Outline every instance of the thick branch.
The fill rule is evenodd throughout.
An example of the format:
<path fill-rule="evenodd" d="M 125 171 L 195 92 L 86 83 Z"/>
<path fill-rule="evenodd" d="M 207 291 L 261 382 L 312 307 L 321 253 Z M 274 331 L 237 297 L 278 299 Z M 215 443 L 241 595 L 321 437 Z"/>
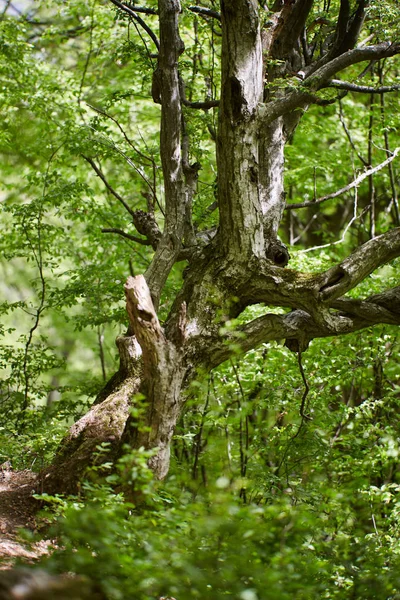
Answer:
<path fill-rule="evenodd" d="M 392 162 L 397 156 L 400 151 L 400 146 L 393 151 L 391 156 L 375 167 L 369 169 L 357 177 L 354 181 L 337 191 L 319 198 L 313 201 L 308 201 L 301 203 L 287 204 L 284 210 L 290 210 L 314 206 L 322 203 L 327 200 L 335 198 L 357 187 L 360 183 Z"/>
<path fill-rule="evenodd" d="M 400 53 L 400 44 L 393 44 L 386 42 L 375 46 L 369 46 L 350 50 L 328 62 L 306 77 L 299 88 L 289 93 L 284 97 L 272 100 L 265 104 L 260 105 L 259 116 L 261 121 L 267 125 L 277 118 L 288 113 L 319 101 L 313 93 L 328 86 L 334 75 L 352 65 L 361 62 L 369 60 L 378 60 L 382 58 L 391 57 Z"/>
<path fill-rule="evenodd" d="M 303 85 L 314 91 L 321 89 L 334 75 L 348 67 L 363 61 L 378 60 L 384 58 L 388 58 L 400 53 L 400 44 L 393 44 L 389 42 L 385 42 L 374 46 L 367 46 L 350 50 L 333 59 L 319 68 L 305 79 Z"/>
<path fill-rule="evenodd" d="M 344 319 L 340 315 L 336 315 L 330 311 L 331 303 L 355 287 L 372 272 L 400 255 L 400 228 L 396 228 L 367 242 L 342 262 L 323 273 L 313 275 L 275 267 L 268 261 L 252 259 L 247 263 L 242 265 L 242 272 L 240 280 L 232 292 L 238 299 L 237 304 L 241 311 L 246 306 L 262 302 L 272 306 L 290 307 L 294 309 L 300 309 L 309 314 L 317 325 L 327 330 L 339 331 L 340 327 L 346 329 L 347 325 Z M 227 267 L 223 275 L 227 288 L 232 287 L 232 277 Z"/>
<path fill-rule="evenodd" d="M 356 45 L 365 17 L 365 8 L 369 0 L 358 0 L 358 5 L 355 12 L 351 17 L 350 12 L 350 4 L 349 0 L 341 0 L 340 8 L 336 31 L 335 41 L 330 53 L 330 57 L 335 57 L 351 49 Z"/>
<path fill-rule="evenodd" d="M 364 300 L 348 298 L 339 298 L 331 303 L 331 307 L 338 310 L 343 314 L 351 315 L 371 324 L 384 323 L 398 325 L 400 318 L 400 286 L 382 293 L 374 295 Z"/>
<path fill-rule="evenodd" d="M 210 110 L 211 108 L 218 107 L 221 101 L 217 100 L 212 100 L 204 101 L 192 102 L 185 99 L 181 101 L 183 105 L 189 108 L 195 109 Z"/>
<path fill-rule="evenodd" d="M 208 17 L 213 18 L 219 21 L 221 21 L 221 16 L 219 12 L 206 8 L 198 6 L 190 6 L 189 9 L 192 12 L 200 15 L 204 17 Z"/>
<path fill-rule="evenodd" d="M 293 2 L 285 3 L 281 11 L 273 34 L 273 38 L 270 51 L 271 56 L 279 59 L 286 58 L 290 51 L 296 44 L 304 27 L 313 4 L 313 0 L 299 0 L 293 4 Z"/>
<path fill-rule="evenodd" d="M 186 189 L 182 163 L 181 146 L 181 129 L 182 119 L 180 85 L 178 66 L 179 55 L 183 52 L 184 46 L 179 34 L 179 28 L 178 19 L 181 8 L 178 0 L 159 0 L 160 46 L 158 65 L 153 80 L 157 89 L 155 96 L 161 103 L 161 120 L 160 143 L 162 166 L 165 190 L 165 219 L 163 235 L 159 243 L 153 260 L 146 273 L 146 278 L 151 290 L 153 300 L 157 308 L 162 289 L 173 265 L 177 258 L 181 249 L 183 235 L 186 200 Z"/>
<path fill-rule="evenodd" d="M 321 280 L 320 295 L 325 304 L 329 305 L 333 301 L 346 293 L 357 285 L 376 269 L 397 257 L 400 255 L 400 228 L 395 228 L 388 232 L 370 240 L 358 248 L 347 258 L 338 265 L 333 267 L 316 278 Z"/>
<path fill-rule="evenodd" d="M 332 308 L 339 310 L 337 322 L 340 326 L 335 330 L 331 325 L 327 326 L 315 321 L 306 311 L 296 310 L 284 315 L 267 314 L 252 321 L 221 338 L 217 344 L 209 344 L 209 359 L 213 368 L 217 366 L 230 357 L 233 350 L 237 351 L 246 352 L 264 343 L 283 340 L 292 341 L 288 346 L 292 349 L 306 349 L 311 339 L 347 334 L 378 324 L 387 324 L 400 325 L 400 286 L 382 293 L 371 296 L 363 300 L 341 298 L 331 303 Z"/>

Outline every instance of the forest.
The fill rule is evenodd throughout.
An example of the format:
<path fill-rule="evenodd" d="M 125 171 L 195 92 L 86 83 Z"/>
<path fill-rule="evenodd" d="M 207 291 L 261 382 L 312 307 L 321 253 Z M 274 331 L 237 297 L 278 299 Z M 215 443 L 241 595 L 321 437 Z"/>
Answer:
<path fill-rule="evenodd" d="M 0 600 L 220 600 L 400 600 L 400 110 L 400 0 L 390 0 L 162 0 L 0 0 Z"/>

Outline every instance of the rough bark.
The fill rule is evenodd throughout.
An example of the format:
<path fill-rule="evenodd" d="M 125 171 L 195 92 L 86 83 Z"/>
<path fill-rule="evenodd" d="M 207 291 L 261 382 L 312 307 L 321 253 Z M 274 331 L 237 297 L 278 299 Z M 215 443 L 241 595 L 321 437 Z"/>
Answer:
<path fill-rule="evenodd" d="M 222 26 L 222 84 L 217 145 L 218 191 L 220 218 L 220 230 L 224 252 L 239 255 L 249 256 L 253 254 L 259 257 L 265 256 L 265 248 L 261 207 L 259 196 L 260 178 L 260 169 L 257 136 L 258 132 L 257 111 L 263 92 L 263 79 L 262 46 L 257 4 L 255 0 L 239 3 L 234 0 L 226 0 L 221 4 Z"/>

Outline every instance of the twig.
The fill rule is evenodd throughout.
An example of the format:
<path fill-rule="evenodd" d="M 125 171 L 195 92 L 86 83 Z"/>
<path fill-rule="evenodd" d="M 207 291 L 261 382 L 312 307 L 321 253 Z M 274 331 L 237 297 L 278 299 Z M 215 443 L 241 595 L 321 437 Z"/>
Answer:
<path fill-rule="evenodd" d="M 381 86 L 376 88 L 371 86 L 363 86 L 349 82 L 334 79 L 327 83 L 327 87 L 335 88 L 353 92 L 373 94 L 379 94 L 392 92 L 400 90 L 400 85 L 395 84 L 388 86 Z"/>
<path fill-rule="evenodd" d="M 388 168 L 390 183 L 392 194 L 392 202 L 394 209 L 394 213 L 396 225 L 400 225 L 400 216 L 397 192 L 395 182 L 395 178 L 393 170 L 393 165 L 389 163 Z M 380 98 L 381 116 L 384 140 L 385 144 L 385 151 L 388 158 L 391 154 L 390 150 L 389 139 L 387 128 L 385 125 L 385 98 L 384 94 L 380 94 Z M 383 66 L 379 64 L 378 69 L 379 79 L 381 83 L 383 79 Z M 389 204 L 389 210 L 391 208 Z"/>
<path fill-rule="evenodd" d="M 97 329 L 97 333 L 99 348 L 99 354 L 102 372 L 102 376 L 104 381 L 106 381 L 106 369 L 105 365 L 104 344 L 104 335 L 99 326 L 98 325 Z"/>
<path fill-rule="evenodd" d="M 315 200 L 316 201 L 308 201 L 301 203 L 289 204 L 285 206 L 285 210 L 290 210 L 314 206 L 324 202 L 327 200 L 335 198 L 357 187 L 364 180 L 385 167 L 395 159 L 400 151 L 400 147 L 397 147 L 392 153 L 392 155 L 380 164 L 374 167 L 369 169 L 360 175 L 352 182 L 339 190 Z"/>
<path fill-rule="evenodd" d="M 374 181 L 372 173 L 368 176 L 369 195 L 370 217 L 370 238 L 374 238 L 376 230 L 376 197 L 375 190 Z M 369 111 L 368 140 L 368 161 L 370 168 L 372 165 L 373 139 L 374 111 L 374 99 L 373 94 L 370 94 Z M 372 72 L 372 78 L 373 76 L 373 70 Z"/>
<path fill-rule="evenodd" d="M 339 117 L 345 133 L 350 145 L 356 154 L 359 159 L 363 164 L 365 167 L 369 167 L 368 161 L 366 161 L 358 151 L 351 136 L 350 132 L 344 119 L 342 102 L 339 99 Z"/>
<path fill-rule="evenodd" d="M 248 414 L 245 415 L 245 429 L 244 436 L 245 434 L 244 446 L 243 443 L 243 420 L 241 412 L 242 408 L 240 400 L 238 398 L 238 405 L 240 413 L 239 436 L 240 461 L 241 465 L 241 476 L 246 478 L 249 452 L 249 431 Z M 233 369 L 240 393 L 241 398 L 245 403 L 246 398 L 237 368 L 232 359 L 231 358 L 230 362 Z M 246 504 L 246 488 L 242 487 L 240 491 L 240 499 L 241 497 Z"/>
<path fill-rule="evenodd" d="M 109 119 L 115 123 L 121 132 L 125 140 L 140 157 L 151 164 L 155 161 L 152 158 L 145 155 L 134 145 L 132 141 L 128 136 L 125 131 L 120 124 L 117 119 L 105 111 L 86 102 L 87 106 L 99 114 Z"/>
<path fill-rule="evenodd" d="M 298 363 L 303 382 L 305 387 L 304 392 L 302 398 L 300 409 L 300 414 L 303 420 L 311 420 L 310 415 L 304 413 L 306 400 L 310 389 L 306 378 L 302 362 L 302 354 L 300 349 L 297 354 L 298 358 Z"/>
<path fill-rule="evenodd" d="M 208 408 L 210 399 L 211 387 L 211 377 L 209 377 L 207 393 L 206 401 L 202 412 L 200 425 L 199 430 L 196 436 L 195 447 L 195 454 L 192 472 L 193 479 L 197 479 L 197 473 L 199 457 L 201 453 L 204 448 L 204 444 L 202 444 L 202 436 L 205 422 L 208 412 Z"/>
<path fill-rule="evenodd" d="M 153 41 L 158 50 L 160 49 L 160 45 L 159 41 L 157 37 L 151 29 L 145 22 L 130 6 L 123 3 L 118 0 L 110 0 L 112 3 L 126 13 L 140 24 L 142 28 L 146 31 Z"/>
<path fill-rule="evenodd" d="M 112 187 L 108 182 L 102 172 L 97 166 L 93 160 L 85 155 L 82 154 L 82 157 L 90 164 L 93 169 L 103 182 L 112 195 L 119 201 L 133 218 L 135 217 L 135 212 L 131 208 L 119 194 Z"/>
<path fill-rule="evenodd" d="M 343 242 L 347 233 L 347 232 L 356 219 L 362 216 L 370 209 L 368 205 L 362 212 L 359 217 L 357 216 L 358 200 L 357 187 L 355 191 L 354 205 L 353 216 L 345 228 L 343 232 L 342 236 L 339 240 L 318 246 L 316 246 L 302 250 L 300 250 L 300 253 L 307 253 L 318 249 L 322 249 L 330 247 L 339 244 Z"/>
<path fill-rule="evenodd" d="M 0 22 L 4 20 L 6 14 L 11 4 L 11 0 L 7 0 L 5 4 L 5 6 L 0 16 Z"/>
<path fill-rule="evenodd" d="M 93 40 L 94 18 L 94 6 L 92 2 L 91 13 L 90 29 L 89 44 L 89 50 L 85 62 L 83 70 L 77 100 L 79 106 L 81 102 L 83 89 L 93 50 Z"/>
<path fill-rule="evenodd" d="M 22 418 L 22 427 L 25 427 L 25 413 L 28 407 L 29 374 L 28 371 L 28 359 L 30 348 L 34 334 L 39 325 L 40 318 L 42 313 L 45 309 L 46 285 L 46 281 L 44 275 L 42 249 L 42 232 L 41 228 L 42 224 L 43 208 L 43 204 L 40 203 L 37 219 L 37 252 L 34 247 L 31 239 L 23 223 L 23 228 L 28 242 L 31 248 L 34 259 L 38 268 L 41 285 L 40 299 L 38 308 L 36 309 L 35 320 L 29 332 L 24 351 L 23 369 L 24 377 L 24 396 L 21 413 L 18 419 Z M 42 199 L 44 199 L 48 183 L 48 178 L 51 162 L 61 146 L 54 150 L 49 158 L 42 193 Z"/>

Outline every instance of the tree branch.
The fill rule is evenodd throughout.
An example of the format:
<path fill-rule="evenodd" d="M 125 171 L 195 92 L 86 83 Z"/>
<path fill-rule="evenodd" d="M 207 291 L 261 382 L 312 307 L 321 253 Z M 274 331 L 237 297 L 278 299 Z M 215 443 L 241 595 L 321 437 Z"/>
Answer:
<path fill-rule="evenodd" d="M 179 57 L 185 48 L 179 34 L 179 24 L 178 19 L 181 8 L 178 0 L 159 0 L 160 47 L 158 61 L 158 65 L 153 77 L 153 98 L 161 103 L 161 119 L 160 140 L 161 158 L 165 190 L 165 218 L 163 235 L 159 243 L 153 260 L 146 272 L 146 278 L 150 288 L 154 304 L 157 309 L 161 291 L 169 274 L 181 250 L 186 210 L 186 189 L 182 163 L 181 140 L 182 111 L 181 106 L 180 80 L 178 68 Z"/>
<path fill-rule="evenodd" d="M 139 233 L 147 237 L 149 243 L 154 249 L 157 247 L 161 234 L 161 233 L 155 220 L 153 213 L 143 211 L 139 209 L 133 211 L 131 208 L 125 201 L 112 187 L 108 182 L 101 170 L 100 170 L 92 159 L 84 155 L 81 156 L 91 165 L 93 169 L 103 182 L 112 195 L 121 203 L 131 216 L 134 225 Z M 133 241 L 138 241 L 138 243 L 145 243 L 139 238 L 128 237 L 130 234 L 124 234 L 124 237 L 127 237 Z M 122 230 L 113 230 L 114 234 L 119 232 Z"/>
<path fill-rule="evenodd" d="M 220 102 L 219 100 L 212 100 L 200 102 L 191 102 L 183 98 L 182 103 L 183 105 L 189 108 L 196 109 L 208 110 L 212 108 L 217 107 L 219 106 Z"/>
<path fill-rule="evenodd" d="M 365 9 L 368 0 L 358 0 L 358 5 L 356 10 L 351 16 L 350 11 L 350 4 L 349 0 L 341 0 L 338 20 L 336 29 L 335 40 L 329 54 L 330 57 L 336 57 L 341 54 L 354 47 L 357 42 L 365 17 Z"/>
<path fill-rule="evenodd" d="M 267 314 L 254 320 L 216 340 L 208 345 L 208 356 L 210 364 L 214 368 L 231 357 L 233 351 L 248 352 L 263 343 L 286 340 L 288 346 L 292 351 L 305 350 L 312 339 L 337 336 L 352 333 L 373 325 L 382 324 L 400 325 L 400 286 L 379 294 L 371 296 L 363 300 L 357 300 L 346 298 L 341 298 L 331 303 L 331 307 L 340 311 L 337 320 L 340 325 L 336 330 L 329 326 L 316 322 L 310 314 L 302 310 L 296 310 L 284 315 Z"/>
<path fill-rule="evenodd" d="M 327 63 L 320 67 L 309 75 L 306 75 L 303 85 L 311 90 L 316 91 L 324 87 L 329 80 L 337 73 L 352 65 L 365 61 L 376 60 L 383 58 L 388 58 L 396 55 L 400 53 L 400 43 L 393 44 L 389 42 L 384 42 L 374 46 L 361 47 L 350 50 L 331 60 Z"/>
<path fill-rule="evenodd" d="M 378 165 L 366 171 L 357 177 L 354 181 L 337 191 L 319 198 L 313 201 L 308 201 L 301 203 L 287 204 L 284 210 L 290 210 L 308 207 L 315 206 L 324 202 L 327 200 L 335 198 L 357 187 L 364 180 L 385 167 L 395 159 L 400 151 L 400 147 L 397 147 L 393 152 L 391 156 Z"/>
<path fill-rule="evenodd" d="M 155 10 L 150 8 L 145 7 L 141 7 L 133 5 L 129 4 L 131 3 L 126 3 L 126 6 L 136 13 L 142 13 L 150 15 L 157 15 L 158 11 Z"/>
<path fill-rule="evenodd" d="M 357 149 L 350 132 L 348 128 L 344 118 L 343 109 L 341 101 L 339 101 L 339 117 L 345 133 L 351 147 L 356 154 L 360 161 L 364 166 L 368 168 L 370 166 L 367 161 L 361 154 Z M 389 154 L 386 155 L 389 157 Z"/>
<path fill-rule="evenodd" d="M 106 187 L 110 192 L 124 207 L 130 215 L 134 218 L 135 214 L 135 211 L 131 209 L 131 208 L 125 201 L 114 189 L 108 182 L 102 172 L 92 159 L 82 154 L 82 157 L 90 164 L 92 168 L 98 176 L 103 182 Z"/>
<path fill-rule="evenodd" d="M 126 13 L 141 25 L 142 28 L 147 32 L 149 36 L 153 41 L 157 49 L 161 48 L 160 47 L 160 43 L 157 37 L 151 29 L 139 15 L 128 5 L 123 3 L 118 0 L 110 0 L 112 3 Z"/>
<path fill-rule="evenodd" d="M 198 6 L 190 6 L 189 9 L 192 12 L 200 15 L 204 17 L 210 17 L 215 19 L 219 21 L 221 21 L 221 16 L 219 12 L 206 8 Z"/>
<path fill-rule="evenodd" d="M 396 287 L 380 294 L 374 295 L 364 300 L 348 298 L 339 298 L 331 303 L 331 307 L 340 311 L 341 314 L 351 315 L 371 324 L 383 323 L 396 325 L 399 324 L 400 314 L 400 287 Z"/>
<path fill-rule="evenodd" d="M 277 19 L 272 41 L 270 48 L 270 53 L 273 58 L 285 58 L 297 42 L 305 25 L 313 4 L 313 0 L 299 0 L 293 4 L 293 2 L 285 3 L 279 14 L 279 18 Z"/>
<path fill-rule="evenodd" d="M 352 289 L 378 268 L 382 266 L 400 255 L 400 228 L 396 228 L 370 240 L 358 248 L 348 257 L 338 265 L 334 266 L 324 273 L 317 276 L 316 280 L 319 279 L 321 284 L 319 290 L 321 298 L 325 304 L 330 305 L 332 301 L 343 295 Z"/>
<path fill-rule="evenodd" d="M 325 87 L 340 89 L 355 92 L 361 93 L 376 94 L 387 93 L 396 91 L 400 90 L 400 85 L 395 84 L 388 86 L 383 86 L 376 88 L 369 86 L 363 86 L 349 82 L 334 79 L 329 81 Z"/>
<path fill-rule="evenodd" d="M 152 244 L 149 240 L 143 239 L 125 232 L 123 230 L 116 228 L 104 228 L 100 231 L 103 233 L 114 233 L 139 244 L 148 246 Z"/>

